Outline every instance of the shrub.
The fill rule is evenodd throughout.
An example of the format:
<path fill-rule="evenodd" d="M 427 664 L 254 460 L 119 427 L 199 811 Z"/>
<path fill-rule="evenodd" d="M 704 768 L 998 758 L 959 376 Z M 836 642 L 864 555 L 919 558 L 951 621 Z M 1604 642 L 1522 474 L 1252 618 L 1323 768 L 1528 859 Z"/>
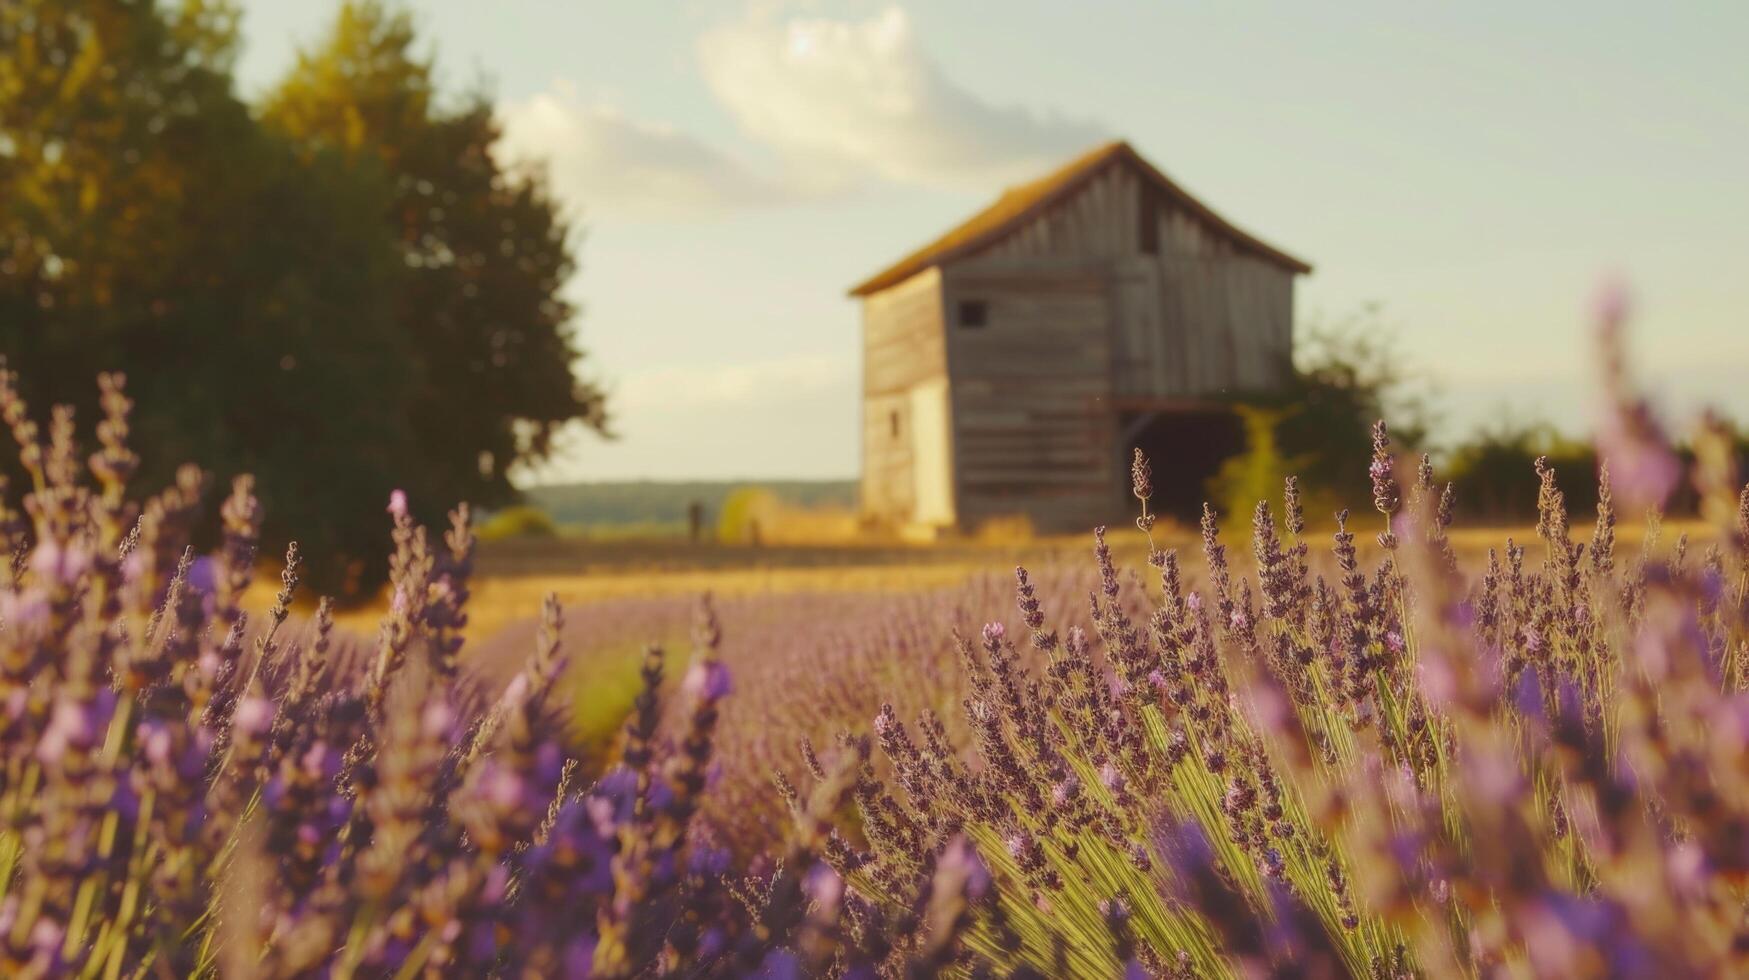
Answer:
<path fill-rule="evenodd" d="M 717 521 L 717 537 L 720 542 L 735 544 L 760 544 L 762 540 L 762 523 L 769 523 L 770 516 L 779 506 L 776 495 L 762 488 L 749 486 L 735 489 L 724 500 Z"/>
<path fill-rule="evenodd" d="M 558 527 L 543 509 L 529 505 L 514 505 L 494 512 L 481 526 L 477 534 L 480 540 L 489 542 L 521 538 L 550 538 L 557 535 Z"/>
<path fill-rule="evenodd" d="M 1462 514 L 1492 521 L 1519 520 L 1534 517 L 1537 484 L 1535 461 L 1543 457 L 1573 489 L 1567 502 L 1576 510 L 1588 510 L 1596 506 L 1596 478 L 1599 473 L 1599 452 L 1591 445 L 1565 438 L 1547 425 L 1518 423 L 1507 420 L 1483 427 L 1451 451 L 1448 466 Z M 1710 440 L 1732 468 L 1749 467 L 1749 437 L 1714 418 Z M 1672 489 L 1662 509 L 1666 514 L 1696 515 L 1701 503 L 1692 486 L 1680 482 Z M 1696 467 L 1698 461 L 1695 446 L 1678 446 L 1673 453 L 1684 469 Z"/>
<path fill-rule="evenodd" d="M 1448 468 L 1465 514 L 1493 521 L 1522 519 L 1533 514 L 1539 480 L 1534 466 L 1537 459 L 1544 458 L 1570 481 L 1579 480 L 1571 503 L 1579 509 L 1595 505 L 1596 499 L 1592 492 L 1597 474 L 1597 456 L 1590 446 L 1563 439 L 1552 429 L 1543 425 L 1519 425 L 1508 420 L 1480 430 L 1451 453 Z"/>
<path fill-rule="evenodd" d="M 1395 334 L 1377 307 L 1368 307 L 1337 323 L 1310 327 L 1296 351 L 1296 372 L 1287 393 L 1267 404 L 1284 411 L 1275 434 L 1281 452 L 1298 464 L 1292 470 L 1310 491 L 1329 496 L 1334 508 L 1366 492 L 1368 428 L 1376 418 L 1392 418 L 1397 442 L 1410 448 L 1419 447 L 1426 437 L 1430 413 L 1423 399 L 1425 385 L 1397 348 Z M 1233 511 L 1243 514 L 1257 498 L 1253 496 Z"/>
<path fill-rule="evenodd" d="M 1248 395 L 1231 406 L 1244 430 L 1244 449 L 1226 460 L 1204 488 L 1223 513 L 1243 514 L 1292 474 L 1301 481 L 1311 513 L 1333 511 L 1366 490 L 1368 429 L 1374 420 L 1387 417 L 1398 420 L 1397 440 L 1413 449 L 1427 437 L 1429 411 L 1412 382 L 1417 378 L 1396 347 L 1394 334 L 1382 320 L 1379 308 L 1370 306 L 1336 324 L 1310 326 L 1298 347 L 1293 375 L 1282 389 L 1269 395 Z"/>
<path fill-rule="evenodd" d="M 1284 480 L 1304 468 L 1308 457 L 1300 456 L 1290 459 L 1284 456 L 1277 437 L 1278 426 L 1295 411 L 1290 409 L 1272 409 L 1240 404 L 1234 408 L 1243 426 L 1246 448 L 1244 452 L 1226 460 L 1207 486 L 1208 495 L 1225 513 L 1244 513 L 1254 501 L 1268 498 Z"/>

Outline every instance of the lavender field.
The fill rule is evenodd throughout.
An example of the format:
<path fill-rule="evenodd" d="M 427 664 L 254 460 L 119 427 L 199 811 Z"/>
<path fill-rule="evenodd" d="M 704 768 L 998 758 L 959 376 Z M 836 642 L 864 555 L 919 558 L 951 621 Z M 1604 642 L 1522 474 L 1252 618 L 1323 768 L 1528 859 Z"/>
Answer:
<path fill-rule="evenodd" d="M 0 0 L 0 980 L 1576 980 L 1749 978 L 1749 280 L 1737 268 L 1749 250 L 1749 4 L 1330 4 L 857 0 L 315 0 Z"/>
<path fill-rule="evenodd" d="M 1606 976 L 1720 976 L 1744 969 L 1749 777 L 1742 772 L 1749 714 L 1749 500 L 1723 433 L 1701 433 L 1689 473 L 1617 373 L 1595 516 L 1570 514 L 1554 472 L 1542 462 L 1535 537 L 1463 556 L 1453 544 L 1453 496 L 1426 461 L 1397 455 L 1384 422 L 1374 427 L 1368 514 L 1337 514 L 1329 533 L 1310 531 L 1296 480 L 1240 523 L 1206 510 L 1199 540 L 1120 569 L 1102 527 L 1084 564 L 998 570 L 946 590 L 597 600 L 464 644 L 476 546 L 465 507 L 437 530 L 415 524 L 400 493 L 391 500 L 390 606 L 374 639 L 334 627 L 329 604 L 293 619 L 301 555 L 292 547 L 270 608 L 247 609 L 262 509 L 246 477 L 222 500 L 217 548 L 197 553 L 202 476 L 188 467 L 172 487 L 131 503 L 130 401 L 119 376 L 102 377 L 102 414 L 88 455 L 70 409 L 39 423 L 5 375 L 0 406 L 30 481 L 21 510 L 0 514 L 13 560 L 0 593 L 5 693 L 0 955 L 10 976 Z M 1638 547 L 1618 544 L 1618 519 L 1657 512 L 1679 481 L 1693 481 L 1712 527 L 1703 546 L 1638 528 Z M 1153 541 L 1152 463 L 1135 456 L 1136 540 Z"/>

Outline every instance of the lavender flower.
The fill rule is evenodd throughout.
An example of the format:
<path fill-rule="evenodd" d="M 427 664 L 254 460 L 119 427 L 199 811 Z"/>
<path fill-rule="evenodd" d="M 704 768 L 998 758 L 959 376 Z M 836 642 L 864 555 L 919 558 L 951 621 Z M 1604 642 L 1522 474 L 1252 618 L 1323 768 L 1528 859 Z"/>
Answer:
<path fill-rule="evenodd" d="M 1633 499 L 1612 456 L 1589 545 L 1574 543 L 1553 468 L 1539 461 L 1541 567 L 1510 539 L 1472 583 L 1446 534 L 1453 505 L 1425 459 L 1403 501 L 1383 425 L 1374 430 L 1373 503 L 1388 519 L 1384 555 L 1362 549 L 1341 514 L 1328 560 L 1310 560 L 1296 481 L 1286 485 L 1284 538 L 1266 505 L 1253 512 L 1251 564 L 1230 565 L 1213 510 L 1204 509 L 1202 569 L 1149 546 L 1158 589 L 1120 570 L 1118 549 L 1096 532 L 1092 569 L 1024 569 L 934 594 L 708 598 L 691 615 L 694 661 L 670 686 L 659 647 L 625 663 L 642 680 L 612 748 L 585 758 L 569 735 L 566 667 L 630 643 L 685 635 L 685 603 L 630 597 L 563 613 L 550 596 L 537 619 L 478 650 L 464 644 L 474 548 L 465 506 L 440 537 L 416 525 L 400 494 L 390 502 L 392 605 L 371 647 L 338 629 L 326 604 L 305 624 L 291 613 L 299 555 L 289 552 L 280 593 L 263 614 L 247 600 L 263 509 L 244 478 L 220 506 L 216 554 L 195 555 L 200 480 L 190 472 L 134 510 L 120 379 L 104 381 L 98 451 L 82 463 L 69 410 L 39 429 L 2 371 L 0 415 L 19 442 L 32 493 L 0 508 L 0 538 L 31 545 L 0 580 L 0 858 L 0 971 L 7 975 L 520 976 L 1351 975 L 1732 975 L 1741 971 L 1749 798 L 1740 758 L 1749 729 L 1749 654 L 1742 641 L 1749 498 L 1714 447 L 1702 454 L 1702 485 L 1723 538 L 1616 562 L 1614 501 Z M 1676 458 L 1637 422 L 1628 441 L 1646 459 Z M 1152 478 L 1139 455 L 1131 475 L 1146 518 Z"/>

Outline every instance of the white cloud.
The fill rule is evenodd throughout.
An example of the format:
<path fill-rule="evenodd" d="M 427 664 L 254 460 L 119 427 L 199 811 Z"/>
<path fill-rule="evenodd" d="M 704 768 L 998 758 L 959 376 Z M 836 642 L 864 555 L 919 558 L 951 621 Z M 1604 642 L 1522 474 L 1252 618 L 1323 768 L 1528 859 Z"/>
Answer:
<path fill-rule="evenodd" d="M 991 103 L 950 80 L 924 49 L 907 14 L 895 5 L 864 21 L 817 18 L 779 19 L 756 12 L 740 21 L 708 32 L 698 43 L 702 73 L 713 94 L 751 136 L 781 152 L 805 173 L 839 181 L 866 173 L 897 182 L 956 187 L 981 187 L 1028 178 L 1105 137 L 1106 131 L 1096 123 Z"/>
<path fill-rule="evenodd" d="M 504 133 L 494 151 L 504 163 L 543 162 L 561 199 L 594 214 L 633 215 L 684 215 L 781 200 L 790 194 L 780 181 L 760 175 L 727 154 L 674 127 L 630 118 L 609 105 L 585 102 L 564 82 L 547 91 L 499 106 Z"/>
<path fill-rule="evenodd" d="M 711 93 L 751 140 L 774 152 L 780 162 L 761 170 L 675 126 L 633 118 L 607 103 L 585 100 L 566 82 L 499 107 L 505 133 L 495 151 L 504 162 L 543 162 L 561 198 L 594 216 L 685 216 L 834 194 L 867 179 L 983 191 L 1034 176 L 1105 137 L 1106 131 L 1094 122 L 993 104 L 953 82 L 926 52 L 906 12 L 893 5 L 864 21 L 778 16 L 761 7 L 700 37 L 697 48 L 700 71 Z"/>

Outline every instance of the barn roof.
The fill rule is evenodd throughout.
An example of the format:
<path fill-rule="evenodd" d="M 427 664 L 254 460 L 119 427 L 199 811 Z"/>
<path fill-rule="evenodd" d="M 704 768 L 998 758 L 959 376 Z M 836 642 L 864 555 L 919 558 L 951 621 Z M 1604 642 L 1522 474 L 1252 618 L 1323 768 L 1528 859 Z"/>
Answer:
<path fill-rule="evenodd" d="M 1309 273 L 1312 266 L 1240 230 L 1180 187 L 1123 141 L 1116 141 L 1094 148 L 1044 177 L 1008 189 L 993 203 L 953 229 L 850 290 L 850 296 L 864 296 L 886 289 L 921 271 L 981 249 L 1054 204 L 1072 194 L 1103 169 L 1119 161 L 1127 161 L 1165 195 L 1233 241 L 1239 247 L 1297 273 Z"/>

